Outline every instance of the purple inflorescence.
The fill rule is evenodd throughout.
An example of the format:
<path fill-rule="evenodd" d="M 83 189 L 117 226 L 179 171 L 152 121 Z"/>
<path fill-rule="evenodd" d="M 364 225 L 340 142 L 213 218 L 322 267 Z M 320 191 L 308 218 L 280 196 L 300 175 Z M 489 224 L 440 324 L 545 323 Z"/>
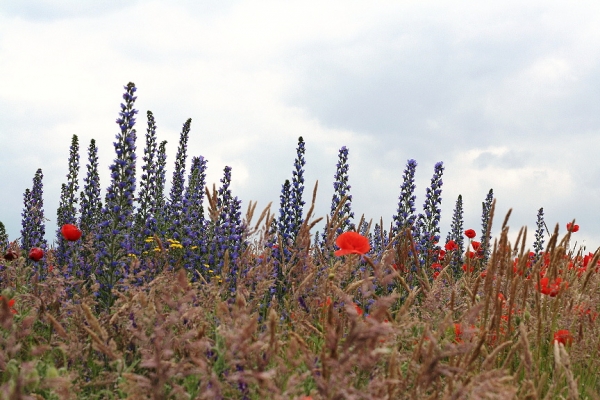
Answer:
<path fill-rule="evenodd" d="M 106 307 L 110 307 L 115 300 L 111 291 L 129 272 L 128 254 L 135 254 L 132 226 L 133 218 L 133 203 L 136 186 L 135 175 L 136 157 L 135 150 L 136 132 L 133 128 L 137 111 L 133 108 L 136 98 L 134 94 L 136 90 L 134 83 L 129 83 L 123 96 L 125 103 L 121 105 L 120 117 L 116 121 L 119 125 L 120 131 L 116 136 L 117 140 L 114 144 L 117 156 L 110 168 L 111 174 L 111 184 L 107 190 L 104 207 L 102 211 L 103 220 L 100 224 L 99 231 L 96 238 L 98 247 L 97 259 L 98 265 L 95 272 L 100 288 L 98 295 L 101 303 Z"/>
<path fill-rule="evenodd" d="M 491 216 L 491 210 L 494 197 L 493 194 L 493 189 L 490 189 L 488 193 L 484 202 L 482 202 L 482 227 L 481 246 L 483 250 L 483 262 L 486 263 L 489 257 L 490 253 L 490 248 L 491 234 L 487 235 L 488 226 L 491 222 L 490 218 Z"/>
<path fill-rule="evenodd" d="M 167 217 L 170 222 L 170 226 L 169 233 L 172 239 L 180 241 L 183 228 L 181 218 L 182 218 L 183 198 L 185 182 L 184 183 L 185 173 L 185 165 L 187 157 L 187 145 L 191 124 L 191 118 L 184 123 L 181 134 L 174 167 L 173 178 L 169 201 L 167 205 Z"/>
<path fill-rule="evenodd" d="M 88 149 L 88 155 L 87 174 L 84 180 L 84 189 L 80 194 L 80 214 L 79 227 L 82 232 L 82 240 L 85 244 L 89 239 L 92 239 L 98 225 L 101 221 L 102 205 L 100 195 L 100 184 L 98 170 L 98 152 L 94 138 L 92 139 Z M 77 271 L 77 277 L 83 279 L 88 279 L 92 271 L 92 265 L 95 260 L 95 251 L 83 245 L 80 249 L 81 264 Z"/>
<path fill-rule="evenodd" d="M 183 266 L 189 271 L 193 272 L 192 276 L 194 281 L 201 275 L 207 274 L 201 256 L 206 250 L 205 231 L 206 224 L 204 216 L 203 199 L 204 188 L 206 183 L 206 173 L 207 161 L 203 156 L 193 157 L 188 183 L 183 199 L 182 219 L 183 221 L 183 233 L 181 243 L 185 251 L 184 255 Z"/>
<path fill-rule="evenodd" d="M 462 195 L 459 195 L 456 202 L 453 215 L 450 231 L 446 238 L 446 242 L 454 241 L 458 247 L 458 249 L 454 250 L 450 265 L 453 273 L 456 276 L 461 273 L 462 261 L 462 255 L 465 251 L 464 247 L 463 208 Z"/>
<path fill-rule="evenodd" d="M 415 201 L 416 197 L 414 193 L 416 187 L 414 178 L 417 165 L 416 160 L 410 159 L 407 163 L 403 176 L 403 182 L 401 186 L 401 191 L 398 204 L 397 213 L 393 217 L 394 224 L 392 230 L 392 236 L 394 237 L 408 228 L 413 228 L 416 219 L 415 212 Z"/>
<path fill-rule="evenodd" d="M 214 275 L 221 275 L 224 264 L 225 254 L 228 253 L 229 265 L 228 275 L 224 277 L 231 291 L 235 291 L 238 267 L 237 262 L 238 258 L 241 253 L 243 243 L 242 236 L 245 228 L 241 221 L 241 201 L 236 197 L 232 197 L 230 188 L 231 180 L 231 167 L 227 166 L 224 169 L 224 176 L 220 181 L 222 185 L 218 190 L 217 195 L 217 208 L 219 211 L 216 221 L 212 222 L 208 234 L 210 241 L 208 248 L 208 253 L 207 264 L 212 268 Z"/>
<path fill-rule="evenodd" d="M 304 169 L 305 161 L 304 157 L 305 151 L 305 143 L 302 137 L 298 137 L 297 156 L 295 160 L 293 174 L 290 191 L 290 204 L 291 220 L 289 229 L 292 241 L 295 241 L 298 235 L 303 219 L 303 207 L 305 203 L 302 198 L 304 189 Z"/>
<path fill-rule="evenodd" d="M 438 206 L 441 204 L 441 188 L 443 184 L 442 177 L 444 168 L 442 162 L 435 163 L 434 172 L 430 186 L 426 190 L 426 198 L 423 207 L 424 214 L 420 214 L 417 218 L 415 227 L 416 249 L 419 255 L 419 259 L 421 266 L 430 264 L 433 261 L 434 253 L 439 250 L 438 243 L 440 239 L 440 230 L 439 225 L 441 210 Z"/>
<path fill-rule="evenodd" d="M 544 232 L 545 226 L 544 215 L 544 211 L 541 207 L 538 211 L 536 225 L 535 241 L 533 247 L 535 251 L 535 257 L 536 263 L 544 249 Z"/>
<path fill-rule="evenodd" d="M 61 233 L 61 227 L 65 224 L 77 224 L 77 212 L 76 205 L 78 201 L 77 194 L 79 187 L 78 183 L 79 163 L 79 143 L 77 135 L 73 135 L 70 149 L 69 162 L 69 171 L 67 175 L 67 183 L 62 185 L 59 206 L 57 212 L 57 222 L 58 228 L 56 234 L 56 238 L 57 244 L 55 254 L 57 264 L 61 266 L 68 265 L 64 271 L 66 277 L 72 276 L 78 268 L 79 261 L 74 259 L 80 242 L 70 243 L 64 239 Z"/>
<path fill-rule="evenodd" d="M 29 252 L 30 248 L 37 247 L 41 248 L 45 251 L 47 248 L 47 243 L 45 239 L 45 222 L 43 206 L 43 174 L 41 169 L 37 169 L 33 181 L 33 186 L 31 190 L 27 189 L 24 194 L 24 209 L 22 213 L 21 248 Z M 41 268 L 38 264 L 35 268 Z M 37 271 L 41 273 L 43 271 Z"/>
<path fill-rule="evenodd" d="M 138 195 L 138 205 L 135 217 L 136 246 L 147 249 L 151 245 L 143 241 L 148 237 L 152 236 L 157 232 L 151 228 L 152 224 L 148 222 L 154 217 L 153 214 L 156 207 L 156 200 L 154 195 L 154 187 L 157 180 L 157 153 L 156 130 L 156 124 L 153 115 L 151 111 L 147 111 L 147 121 L 148 127 L 146 133 L 146 142 L 144 150 L 142 173 L 140 181 L 140 189 Z"/>
<path fill-rule="evenodd" d="M 339 150 L 338 157 L 338 162 L 336 165 L 336 172 L 333 185 L 334 191 L 332 198 L 330 213 L 330 217 L 332 220 L 336 217 L 341 222 L 335 233 L 338 235 L 348 230 L 353 230 L 354 228 L 352 221 L 354 214 L 351 210 L 352 195 L 349 194 L 351 187 L 348 183 L 348 169 L 349 171 L 348 158 L 349 150 L 345 145 Z M 327 226 L 322 235 L 322 243 L 326 244 L 329 233 Z M 345 203 L 341 207 L 335 216 L 335 212 L 344 197 L 346 197 Z"/>

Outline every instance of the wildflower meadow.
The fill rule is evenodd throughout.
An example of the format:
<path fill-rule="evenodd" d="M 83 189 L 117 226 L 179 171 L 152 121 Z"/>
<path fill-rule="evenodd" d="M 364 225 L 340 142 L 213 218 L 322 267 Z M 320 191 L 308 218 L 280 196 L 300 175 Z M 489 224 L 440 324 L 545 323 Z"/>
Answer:
<path fill-rule="evenodd" d="M 24 193 L 20 238 L 9 238 L 0 224 L 0 399 L 557 399 L 600 398 L 600 325 L 600 252 L 591 253 L 572 246 L 579 224 L 547 228 L 542 207 L 538 210 L 533 249 L 524 247 L 529 233 L 522 227 L 514 243 L 509 242 L 508 216 L 496 216 L 493 190 L 482 202 L 481 226 L 463 226 L 463 197 L 450 200 L 451 229 L 443 237 L 440 227 L 444 163 L 435 163 L 430 183 L 419 202 L 414 177 L 418 162 L 408 159 L 399 187 L 397 208 L 377 221 L 366 220 L 352 209 L 348 147 L 339 150 L 329 215 L 314 215 L 317 187 L 304 187 L 305 141 L 299 137 L 289 180 L 282 182 L 280 200 L 260 211 L 253 201 L 244 202 L 231 192 L 232 168 L 225 165 L 219 185 L 206 183 L 207 159 L 200 155 L 188 155 L 187 143 L 192 120 L 183 123 L 167 194 L 167 141 L 160 141 L 153 113 L 146 112 L 145 143 L 140 140 L 135 84 L 124 86 L 109 182 L 99 182 L 98 147 L 93 139 L 82 153 L 77 135 L 73 137 L 58 209 L 49 216 L 59 223 L 51 244 L 46 239 L 42 167 Z M 492 225 L 501 226 L 499 237 L 491 237 Z"/>

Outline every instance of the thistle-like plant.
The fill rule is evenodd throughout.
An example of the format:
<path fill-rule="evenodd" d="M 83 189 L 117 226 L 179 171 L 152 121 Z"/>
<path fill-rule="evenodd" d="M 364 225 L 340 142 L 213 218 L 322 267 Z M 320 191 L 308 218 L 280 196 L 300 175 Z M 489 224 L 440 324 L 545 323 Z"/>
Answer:
<path fill-rule="evenodd" d="M 116 158 L 110 167 L 111 173 L 111 183 L 107 191 L 104 207 L 102 211 L 103 220 L 100 225 L 99 233 L 97 237 L 98 251 L 97 255 L 98 267 L 95 272 L 99 285 L 99 290 L 98 294 L 100 302 L 104 307 L 111 307 L 115 299 L 112 291 L 120 281 L 129 274 L 129 264 L 128 255 L 136 253 L 133 247 L 132 227 L 133 221 L 133 203 L 136 186 L 135 177 L 136 155 L 136 132 L 133 128 L 135 124 L 135 116 L 137 112 L 134 108 L 136 86 L 131 82 L 125 88 L 123 98 L 125 102 L 121 104 L 120 116 L 116 121 L 120 128 L 114 143 L 116 154 Z"/>

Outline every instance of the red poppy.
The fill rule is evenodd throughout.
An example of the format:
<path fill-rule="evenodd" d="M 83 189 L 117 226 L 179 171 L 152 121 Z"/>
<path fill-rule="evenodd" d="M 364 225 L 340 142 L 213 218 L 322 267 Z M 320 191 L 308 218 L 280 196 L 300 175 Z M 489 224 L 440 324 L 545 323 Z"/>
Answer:
<path fill-rule="evenodd" d="M 570 330 L 558 330 L 558 331 L 554 333 L 554 341 L 562 344 L 565 346 L 571 345 L 573 341 L 573 337 L 569 331 Z"/>
<path fill-rule="evenodd" d="M 437 279 L 439 277 L 440 273 L 437 269 L 433 274 L 433 279 Z"/>
<path fill-rule="evenodd" d="M 573 233 L 578 231 L 579 229 L 579 225 L 574 224 L 570 223 L 567 223 L 567 229 L 569 232 L 573 232 Z"/>
<path fill-rule="evenodd" d="M 356 254 L 363 255 L 367 253 L 370 249 L 369 240 L 365 237 L 356 232 L 352 231 L 348 231 L 343 233 L 337 237 L 336 241 L 336 245 L 341 249 L 334 252 L 335 256 L 340 256 L 350 254 Z"/>
<path fill-rule="evenodd" d="M 74 225 L 70 224 L 66 224 L 61 227 L 61 232 L 64 238 L 69 241 L 75 241 L 79 240 L 82 235 L 82 232 Z"/>
<path fill-rule="evenodd" d="M 438 260 L 443 260 L 445 258 L 446 252 L 445 250 L 440 249 L 438 253 Z"/>
<path fill-rule="evenodd" d="M 544 277 L 540 279 L 540 284 L 538 290 L 543 294 L 547 295 L 551 297 L 555 297 L 559 293 L 562 280 L 560 277 L 557 277 L 554 282 L 550 282 L 548 277 Z"/>
<path fill-rule="evenodd" d="M 327 307 L 331 305 L 332 301 L 330 296 L 327 296 L 326 301 L 317 300 L 317 306 L 320 307 Z"/>
<path fill-rule="evenodd" d="M 431 269 L 432 268 L 435 270 L 442 270 L 442 268 L 443 268 L 441 264 L 436 262 L 431 265 Z"/>
<path fill-rule="evenodd" d="M 13 298 L 8 301 L 7 304 L 9 308 L 11 313 L 13 314 L 17 314 L 17 311 L 13 308 L 15 303 L 15 299 Z M 4 297 L 0 296 L 0 302 L 3 302 L 3 298 Z"/>
<path fill-rule="evenodd" d="M 48 272 L 52 272 L 54 267 L 55 266 L 52 265 L 48 266 Z"/>
<path fill-rule="evenodd" d="M 469 238 L 472 239 L 476 236 L 476 234 L 475 230 L 471 229 L 467 229 L 469 230 L 465 230 L 464 234 Z"/>
<path fill-rule="evenodd" d="M 472 241 L 471 244 L 475 252 L 476 252 L 480 249 L 481 245 L 481 243 L 477 241 Z"/>
<path fill-rule="evenodd" d="M 469 269 L 469 272 L 473 273 L 475 268 L 472 264 Z M 463 271 L 467 272 L 467 264 L 463 264 L 463 266 L 462 267 Z"/>
<path fill-rule="evenodd" d="M 37 262 L 38 261 L 44 256 L 44 252 L 41 248 L 37 247 L 35 247 L 31 249 L 29 253 L 29 258 L 32 260 Z"/>
<path fill-rule="evenodd" d="M 455 241 L 451 240 L 444 245 L 446 251 L 451 251 L 458 250 L 458 246 Z"/>
<path fill-rule="evenodd" d="M 363 311 L 358 305 L 354 303 L 355 304 L 353 304 L 358 315 L 361 316 L 363 315 Z"/>
<path fill-rule="evenodd" d="M 461 336 L 463 332 L 461 326 L 462 325 L 458 323 L 454 323 L 454 327 L 455 341 L 458 343 L 462 342 L 462 340 Z"/>

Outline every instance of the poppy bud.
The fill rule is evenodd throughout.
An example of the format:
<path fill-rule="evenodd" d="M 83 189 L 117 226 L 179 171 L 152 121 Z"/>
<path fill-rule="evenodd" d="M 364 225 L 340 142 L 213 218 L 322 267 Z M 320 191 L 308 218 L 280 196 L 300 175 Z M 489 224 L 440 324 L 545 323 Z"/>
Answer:
<path fill-rule="evenodd" d="M 469 229 L 464 232 L 464 233 L 468 238 L 473 239 L 476 235 L 476 234 L 475 230 L 471 229 Z"/>
<path fill-rule="evenodd" d="M 29 253 L 29 258 L 32 260 L 37 262 L 38 261 L 44 256 L 44 252 L 41 248 L 37 247 L 35 247 L 31 249 Z"/>
<path fill-rule="evenodd" d="M 64 238 L 69 241 L 77 241 L 82 236 L 82 232 L 74 225 L 70 224 L 66 224 L 61 227 L 61 232 Z"/>
<path fill-rule="evenodd" d="M 8 249 L 4 255 L 4 259 L 7 261 L 11 261 L 16 259 L 19 257 L 18 253 L 11 249 Z"/>

